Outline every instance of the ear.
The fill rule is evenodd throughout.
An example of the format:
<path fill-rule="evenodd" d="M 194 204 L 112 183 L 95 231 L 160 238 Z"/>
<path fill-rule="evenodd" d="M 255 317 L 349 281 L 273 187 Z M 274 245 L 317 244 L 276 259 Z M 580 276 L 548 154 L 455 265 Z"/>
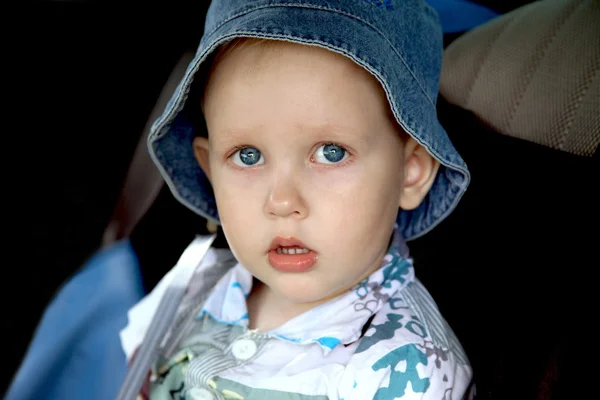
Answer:
<path fill-rule="evenodd" d="M 209 155 L 209 142 L 207 138 L 201 137 L 196 137 L 193 141 L 193 145 L 195 157 L 199 165 L 205 174 L 209 181 L 211 180 L 210 172 Z"/>
<path fill-rule="evenodd" d="M 428 151 L 410 136 L 405 142 L 404 151 L 404 183 L 399 205 L 403 210 L 411 210 L 417 208 L 429 191 L 435 180 L 440 164 Z"/>

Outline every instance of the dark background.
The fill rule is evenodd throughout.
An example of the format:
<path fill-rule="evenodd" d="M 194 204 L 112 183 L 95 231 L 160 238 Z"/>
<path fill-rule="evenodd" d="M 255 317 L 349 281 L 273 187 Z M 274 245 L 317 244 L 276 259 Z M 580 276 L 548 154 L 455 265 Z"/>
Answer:
<path fill-rule="evenodd" d="M 82 265 L 100 246 L 103 232 L 115 207 L 128 166 L 149 114 L 168 76 L 184 51 L 196 47 L 203 32 L 203 22 L 208 1 L 166 1 L 134 7 L 126 2 L 94 1 L 22 2 L 13 12 L 3 13 L 12 27 L 9 31 L 11 51 L 4 59 L 5 64 L 14 69 L 14 74 L 4 82 L 15 95 L 6 96 L 11 103 L 11 111 L 5 113 L 9 126 L 4 125 L 3 134 L 10 137 L 3 147 L 9 184 L 5 184 L 4 193 L 9 194 L 8 218 L 13 226 L 4 271 L 2 299 L 2 339 L 9 345 L 4 348 L 0 388 L 6 388 L 17 369 L 45 307 L 64 281 Z M 175 212 L 181 212 L 181 241 L 186 242 L 186 223 L 198 218 L 175 206 Z"/>

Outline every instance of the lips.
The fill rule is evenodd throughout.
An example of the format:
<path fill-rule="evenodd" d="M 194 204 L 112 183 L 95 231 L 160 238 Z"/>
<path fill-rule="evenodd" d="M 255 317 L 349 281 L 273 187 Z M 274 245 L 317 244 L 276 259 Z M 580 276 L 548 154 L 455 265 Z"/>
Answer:
<path fill-rule="evenodd" d="M 307 272 L 313 268 L 316 263 L 318 257 L 317 253 L 310 249 L 298 239 L 277 237 L 273 241 L 268 251 L 268 259 L 271 266 L 278 271 L 289 273 L 298 273 Z"/>
<path fill-rule="evenodd" d="M 299 248 L 304 248 L 308 249 L 308 247 L 301 241 L 292 237 L 288 238 L 276 237 L 272 242 L 270 246 L 269 251 L 276 250 L 279 248 L 290 248 L 294 247 Z"/>

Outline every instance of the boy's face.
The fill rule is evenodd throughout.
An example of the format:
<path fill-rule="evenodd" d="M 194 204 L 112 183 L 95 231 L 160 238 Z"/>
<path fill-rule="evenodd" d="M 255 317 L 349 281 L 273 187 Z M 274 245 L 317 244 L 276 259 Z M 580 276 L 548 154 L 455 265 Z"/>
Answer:
<path fill-rule="evenodd" d="M 272 45 L 252 45 L 233 50 L 220 60 L 208 83 L 203 106 L 210 139 L 197 138 L 194 144 L 197 157 L 212 183 L 223 229 L 231 248 L 238 260 L 276 295 L 297 303 L 321 302 L 350 288 L 378 269 L 387 249 L 403 194 L 405 178 L 413 180 L 420 163 L 407 154 L 397 128 L 388 115 L 388 103 L 378 82 L 359 66 L 344 57 L 323 49 L 294 44 L 279 43 Z M 279 254 L 276 248 L 292 245 L 307 248 L 295 255 Z"/>

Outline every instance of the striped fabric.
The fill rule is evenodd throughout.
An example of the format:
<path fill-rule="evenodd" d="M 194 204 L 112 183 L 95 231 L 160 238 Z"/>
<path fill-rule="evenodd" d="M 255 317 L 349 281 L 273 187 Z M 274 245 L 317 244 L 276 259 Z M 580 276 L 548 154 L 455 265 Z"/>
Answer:
<path fill-rule="evenodd" d="M 396 235 L 380 269 L 347 293 L 292 319 L 279 328 L 263 333 L 248 329 L 246 297 L 252 287 L 252 275 L 240 264 L 226 272 L 205 301 L 190 312 L 190 307 L 180 307 L 187 319 L 178 316 L 180 331 L 169 335 L 172 339 L 163 348 L 153 370 L 151 396 L 152 400 L 179 399 L 288 399 L 311 400 L 338 399 L 461 399 L 466 397 L 472 374 L 467 358 L 459 342 L 441 315 L 429 293 L 415 277 L 412 262 L 401 239 Z"/>

